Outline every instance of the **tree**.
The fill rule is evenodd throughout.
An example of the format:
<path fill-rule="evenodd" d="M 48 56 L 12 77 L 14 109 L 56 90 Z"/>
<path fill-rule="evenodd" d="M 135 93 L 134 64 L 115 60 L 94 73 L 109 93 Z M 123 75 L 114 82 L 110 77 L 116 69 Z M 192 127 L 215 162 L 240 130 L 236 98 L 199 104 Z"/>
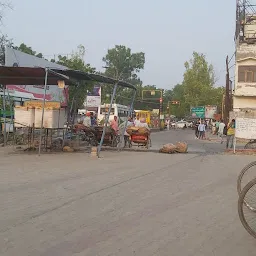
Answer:
<path fill-rule="evenodd" d="M 131 49 L 125 46 L 121 45 L 116 45 L 113 49 L 109 49 L 105 57 L 103 57 L 103 61 L 106 69 L 104 74 L 109 77 L 110 77 L 132 83 L 134 85 L 139 85 L 141 82 L 137 74 L 144 68 L 145 60 L 145 54 L 142 52 L 132 53 Z M 121 104 L 123 93 L 127 96 L 126 89 L 118 87 L 116 99 L 115 100 Z M 111 95 L 113 90 L 113 86 L 106 86 L 102 92 L 103 100 L 106 95 Z"/>
<path fill-rule="evenodd" d="M 179 84 L 175 85 L 172 91 L 171 100 L 172 101 L 179 101 L 180 104 L 178 105 L 172 105 L 170 101 L 169 108 L 169 113 L 172 115 L 174 115 L 179 118 L 183 118 L 187 115 L 189 114 L 190 108 L 189 104 L 186 102 L 184 93 L 185 89 L 185 88 L 184 84 Z"/>
<path fill-rule="evenodd" d="M 42 53 L 38 53 L 32 49 L 32 48 L 23 43 L 21 44 L 20 45 L 20 46 L 13 47 L 13 48 L 22 52 L 28 54 L 35 56 L 39 58 L 43 58 L 43 54 Z"/>
<path fill-rule="evenodd" d="M 4 1 L 6 2 L 0 1 L 0 23 L 2 23 L 4 14 L 4 11 L 7 9 L 11 9 L 12 7 L 12 5 L 8 2 Z"/>
<path fill-rule="evenodd" d="M 121 45 L 117 45 L 113 48 L 108 50 L 107 54 L 106 55 L 103 59 L 103 63 L 104 62 L 106 66 L 106 70 L 105 74 L 116 79 L 121 79 L 126 81 L 133 78 L 137 78 L 137 73 L 139 73 L 141 69 L 144 69 L 145 59 L 145 54 L 142 52 L 136 53 L 132 53 L 130 48 L 126 48 L 128 47 Z"/>
<path fill-rule="evenodd" d="M 6 45 L 8 47 L 13 47 L 13 44 L 12 40 L 7 37 L 7 35 L 1 35 L 0 38 L 0 65 L 5 65 L 5 49 Z"/>
<path fill-rule="evenodd" d="M 185 100 L 191 107 L 193 106 L 208 105 L 209 100 L 208 93 L 212 90 L 214 83 L 214 77 L 215 79 L 214 73 L 213 66 L 207 62 L 205 55 L 193 51 L 193 58 L 189 62 L 185 62 L 185 67 L 186 69 L 184 75 L 184 80 L 183 80 Z"/>
<path fill-rule="evenodd" d="M 66 56 L 62 56 L 60 55 L 59 54 L 57 63 L 61 65 L 65 66 L 71 69 L 83 71 L 84 72 L 93 73 L 96 71 L 95 68 L 91 67 L 90 64 L 86 64 L 84 60 L 85 54 L 85 47 L 81 45 L 77 46 L 77 51 L 73 52 L 70 58 Z M 70 86 L 69 91 L 69 104 L 72 105 L 73 101 L 74 98 L 76 107 L 81 108 L 82 108 L 88 91 L 92 90 L 93 86 L 93 84 L 94 83 L 81 81 L 77 86 Z"/>
<path fill-rule="evenodd" d="M 8 36 L 1 33 L 1 30 L 0 33 L 0 65 L 4 65 L 5 63 L 5 47 L 7 46 L 12 47 L 13 45 L 12 40 L 8 38 Z M 12 8 L 11 4 L 7 2 L 0 1 L 0 25 L 1 25 L 3 21 L 3 17 L 5 9 Z"/>

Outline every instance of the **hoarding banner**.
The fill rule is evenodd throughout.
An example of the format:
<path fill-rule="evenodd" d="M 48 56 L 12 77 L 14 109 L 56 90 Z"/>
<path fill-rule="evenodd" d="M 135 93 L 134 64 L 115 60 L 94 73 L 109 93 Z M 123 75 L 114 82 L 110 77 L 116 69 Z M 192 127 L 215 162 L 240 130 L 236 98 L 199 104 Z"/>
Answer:
<path fill-rule="evenodd" d="M 86 100 L 85 104 L 84 104 L 86 108 L 91 107 L 96 108 L 96 107 L 98 108 L 101 104 L 101 86 L 97 85 L 95 85 L 92 92 L 88 93 L 88 97 L 87 95 Z"/>
<path fill-rule="evenodd" d="M 46 68 L 44 67 L 52 68 L 67 69 L 67 67 L 54 63 L 48 61 L 44 59 L 36 57 L 8 47 L 6 47 L 5 54 L 5 65 L 8 66 L 18 67 L 16 66 L 25 67 L 39 67 Z M 18 94 L 21 93 L 29 96 L 26 98 L 31 98 L 31 95 L 33 95 L 33 98 L 39 100 L 43 100 L 44 92 L 44 86 L 38 85 L 7 85 L 6 87 L 8 91 L 15 94 L 17 91 L 17 97 L 19 97 Z M 49 101 L 56 101 L 61 102 L 61 106 L 67 106 L 68 92 L 68 87 L 67 85 L 62 89 L 57 86 L 59 85 L 47 85 L 46 100 Z"/>
<path fill-rule="evenodd" d="M 205 109 L 205 118 L 212 119 L 216 118 L 215 117 L 215 114 L 217 114 L 217 106 L 206 106 Z"/>
<path fill-rule="evenodd" d="M 191 110 L 192 117 L 205 118 L 205 107 L 203 106 L 199 106 L 201 107 L 192 107 Z"/>

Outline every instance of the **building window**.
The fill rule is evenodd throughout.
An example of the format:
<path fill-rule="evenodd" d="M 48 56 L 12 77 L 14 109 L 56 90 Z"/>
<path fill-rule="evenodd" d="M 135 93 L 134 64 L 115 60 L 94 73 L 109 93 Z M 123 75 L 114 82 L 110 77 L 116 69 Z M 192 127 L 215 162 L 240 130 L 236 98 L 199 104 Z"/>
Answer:
<path fill-rule="evenodd" d="M 256 66 L 239 66 L 238 69 L 238 82 L 239 82 L 256 83 Z"/>

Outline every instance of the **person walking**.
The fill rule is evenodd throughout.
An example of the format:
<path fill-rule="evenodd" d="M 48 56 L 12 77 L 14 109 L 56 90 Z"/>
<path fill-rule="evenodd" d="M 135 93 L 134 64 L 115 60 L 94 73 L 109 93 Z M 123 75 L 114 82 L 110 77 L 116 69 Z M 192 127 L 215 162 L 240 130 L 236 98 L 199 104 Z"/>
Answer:
<path fill-rule="evenodd" d="M 195 126 L 195 139 L 198 139 L 199 137 L 199 132 L 198 128 L 200 123 L 199 121 L 196 121 Z"/>
<path fill-rule="evenodd" d="M 234 148 L 233 147 L 235 132 L 235 119 L 231 119 L 233 120 L 227 125 L 227 137 L 226 148 L 227 150 L 230 144 L 230 148 Z"/>
<path fill-rule="evenodd" d="M 225 126 L 226 126 L 223 120 L 221 120 L 219 124 L 218 137 L 221 138 L 221 144 L 223 144 L 224 130 Z"/>
<path fill-rule="evenodd" d="M 199 139 L 204 139 L 205 133 L 205 125 L 203 121 L 201 121 L 198 127 L 199 135 Z"/>
<path fill-rule="evenodd" d="M 170 130 L 170 119 L 167 119 L 166 122 L 167 130 Z"/>

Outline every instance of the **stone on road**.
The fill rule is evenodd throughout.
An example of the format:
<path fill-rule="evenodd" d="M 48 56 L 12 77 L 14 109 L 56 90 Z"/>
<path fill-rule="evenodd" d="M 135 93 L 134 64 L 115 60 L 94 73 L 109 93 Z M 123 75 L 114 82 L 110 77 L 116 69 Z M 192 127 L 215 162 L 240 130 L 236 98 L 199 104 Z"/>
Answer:
<path fill-rule="evenodd" d="M 215 153 L 223 151 L 223 145 L 195 140 L 191 131 L 169 131 L 152 134 L 152 145 L 159 145 L 181 141 L 187 141 L 190 146 L 190 153 L 169 155 L 147 152 L 102 152 L 102 159 L 94 159 L 84 154 L 57 154 L 37 156 L 33 155 L 1 155 L 0 178 L 0 201 L 1 205 L 0 220 L 0 255 L 7 256 L 42 256 L 59 256 L 84 255 L 88 256 L 127 255 L 137 255 L 141 256 L 160 255 L 202 256 L 209 255 L 227 256 L 255 255 L 256 242 L 242 227 L 237 214 L 237 204 L 236 179 L 239 171 L 254 158 L 250 156 L 234 156 Z"/>

